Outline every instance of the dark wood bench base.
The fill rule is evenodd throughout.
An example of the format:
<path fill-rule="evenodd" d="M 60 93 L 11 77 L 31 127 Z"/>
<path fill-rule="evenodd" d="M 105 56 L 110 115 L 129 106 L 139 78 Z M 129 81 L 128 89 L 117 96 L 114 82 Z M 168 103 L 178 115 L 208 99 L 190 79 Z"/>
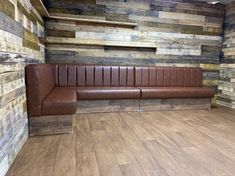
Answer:
<path fill-rule="evenodd" d="M 210 110 L 211 108 L 211 99 L 207 98 L 187 98 L 183 99 L 144 99 L 140 100 L 140 111 L 155 111 L 174 110 Z"/>
<path fill-rule="evenodd" d="M 29 118 L 29 135 L 32 136 L 43 135 L 58 134 L 69 133 L 73 133 L 73 117 L 74 119 L 75 115 L 59 115 L 57 116 L 47 116 L 33 117 Z"/>
<path fill-rule="evenodd" d="M 78 101 L 78 103 L 77 114 L 84 113 L 92 113 L 111 112 L 122 112 L 139 111 L 139 100 L 135 100 L 130 99 L 132 100 L 88 100 Z"/>
<path fill-rule="evenodd" d="M 190 98 L 188 99 L 153 99 L 131 100 L 94 100 L 78 101 L 78 105 L 77 114 L 86 113 L 124 112 L 137 112 L 148 111 L 181 110 L 187 110 L 191 109 L 200 110 L 211 110 L 211 99 L 207 98 Z M 45 135 L 55 134 L 72 133 L 73 131 L 73 121 L 76 115 L 61 115 L 59 116 L 44 116 L 29 118 L 29 124 L 30 136 Z"/>
<path fill-rule="evenodd" d="M 149 111 L 180 110 L 191 110 L 195 109 L 195 110 L 199 109 L 204 110 L 210 110 L 211 106 L 211 99 L 209 98 L 186 98 L 184 99 L 152 99 L 130 100 L 96 100 L 78 101 L 78 105 L 77 114 L 84 113 L 110 112 L 123 112 L 128 111 L 126 112 L 136 111 L 134 112 Z"/>

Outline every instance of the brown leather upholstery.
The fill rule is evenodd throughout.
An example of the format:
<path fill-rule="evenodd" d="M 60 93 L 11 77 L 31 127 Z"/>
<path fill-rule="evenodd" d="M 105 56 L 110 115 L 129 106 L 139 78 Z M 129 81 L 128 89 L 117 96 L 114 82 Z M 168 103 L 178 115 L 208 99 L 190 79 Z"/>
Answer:
<path fill-rule="evenodd" d="M 214 92 L 212 89 L 204 87 L 140 87 L 141 91 L 141 95 L 143 99 L 157 99 L 178 98 L 211 98 L 214 96 Z"/>
<path fill-rule="evenodd" d="M 62 115 L 75 114 L 77 109 L 77 98 L 76 89 L 74 88 L 57 87 L 53 89 L 53 90 L 45 99 L 42 103 L 42 115 Z"/>
<path fill-rule="evenodd" d="M 32 65 L 28 65 L 26 68 L 26 78 L 27 94 L 28 112 L 29 116 L 40 116 L 41 114 L 41 108 L 42 100 L 51 92 L 54 87 L 55 83 L 54 82 L 54 78 L 52 68 L 50 64 L 36 64 Z"/>
<path fill-rule="evenodd" d="M 55 78 L 55 82 L 56 86 L 62 87 L 64 86 L 91 87 L 120 87 L 118 86 L 125 87 L 134 87 L 134 67 L 118 66 L 103 66 L 81 65 L 59 64 L 55 64 L 54 66 L 53 64 L 53 69 Z"/>
<path fill-rule="evenodd" d="M 91 100 L 110 99 L 139 99 L 140 97 L 140 91 L 138 88 L 130 87 L 78 87 L 77 90 L 78 100 Z"/>
<path fill-rule="evenodd" d="M 198 87 L 202 86 L 202 72 L 201 68 L 195 68 L 165 67 L 135 67 L 135 86 L 156 87 Z"/>
<path fill-rule="evenodd" d="M 144 67 L 122 66 L 101 66 L 87 65 L 65 64 L 39 64 L 35 65 L 30 65 L 26 67 L 27 91 L 28 111 L 30 117 L 45 115 L 57 115 L 72 114 L 76 112 L 76 100 L 124 99 L 157 98 L 210 98 L 214 96 L 214 93 L 211 89 L 202 87 L 202 70 L 199 68 L 188 68 L 166 67 Z"/>

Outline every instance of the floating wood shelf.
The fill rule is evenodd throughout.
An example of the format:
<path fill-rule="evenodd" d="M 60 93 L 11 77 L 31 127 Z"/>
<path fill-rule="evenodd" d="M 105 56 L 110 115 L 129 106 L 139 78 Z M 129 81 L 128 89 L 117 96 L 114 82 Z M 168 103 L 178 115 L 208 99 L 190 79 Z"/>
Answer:
<path fill-rule="evenodd" d="M 135 23 L 125 22 L 109 21 L 104 20 L 92 19 L 79 18 L 71 17 L 54 16 L 53 16 L 49 16 L 49 18 L 54 19 L 66 20 L 71 21 L 76 21 L 90 23 L 104 24 L 111 25 L 123 26 L 130 27 L 135 27 L 139 24 Z"/>
<path fill-rule="evenodd" d="M 85 45 L 102 46 L 108 46 L 125 47 L 143 48 L 151 48 L 155 49 L 157 48 L 156 43 L 148 42 L 133 42 L 115 41 L 107 41 L 101 40 L 85 39 L 71 38 L 53 37 L 47 37 L 46 39 L 46 43 L 63 44 L 68 44 Z"/>
<path fill-rule="evenodd" d="M 42 1 L 43 0 L 31 0 L 32 5 L 33 5 L 41 16 L 45 17 L 49 17 L 49 14 L 47 10 Z"/>

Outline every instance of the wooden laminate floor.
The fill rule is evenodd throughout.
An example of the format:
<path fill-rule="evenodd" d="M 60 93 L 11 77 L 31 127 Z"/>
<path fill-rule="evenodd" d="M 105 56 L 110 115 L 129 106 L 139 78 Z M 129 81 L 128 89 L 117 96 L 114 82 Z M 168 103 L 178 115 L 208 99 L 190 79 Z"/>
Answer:
<path fill-rule="evenodd" d="M 114 113 L 86 114 L 78 115 L 74 134 L 58 135 L 42 137 L 35 137 L 29 138 L 10 169 L 7 175 L 10 176 L 113 176 L 235 176 L 235 111 L 222 108 L 217 108 L 210 111 L 199 110 L 189 111 L 149 112 L 141 113 L 134 112 L 130 113 Z"/>

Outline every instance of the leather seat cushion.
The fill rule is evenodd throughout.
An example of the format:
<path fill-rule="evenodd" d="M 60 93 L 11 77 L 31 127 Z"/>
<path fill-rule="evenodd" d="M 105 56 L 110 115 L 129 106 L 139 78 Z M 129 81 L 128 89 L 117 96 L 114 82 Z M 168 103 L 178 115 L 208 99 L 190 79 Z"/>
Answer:
<path fill-rule="evenodd" d="M 156 87 L 140 87 L 142 96 L 143 99 L 160 98 L 158 99 L 175 98 L 211 98 L 213 97 L 215 93 L 214 93 L 213 89 L 208 88 L 204 87 Z"/>
<path fill-rule="evenodd" d="M 45 115 L 67 115 L 76 113 L 77 107 L 77 98 L 76 89 L 72 88 L 62 87 L 57 87 L 52 90 L 52 91 L 44 100 L 42 104 L 42 114 Z"/>
<path fill-rule="evenodd" d="M 140 89 L 132 87 L 78 87 L 77 90 L 78 100 L 93 100 L 110 99 L 139 99 L 140 97 Z"/>

